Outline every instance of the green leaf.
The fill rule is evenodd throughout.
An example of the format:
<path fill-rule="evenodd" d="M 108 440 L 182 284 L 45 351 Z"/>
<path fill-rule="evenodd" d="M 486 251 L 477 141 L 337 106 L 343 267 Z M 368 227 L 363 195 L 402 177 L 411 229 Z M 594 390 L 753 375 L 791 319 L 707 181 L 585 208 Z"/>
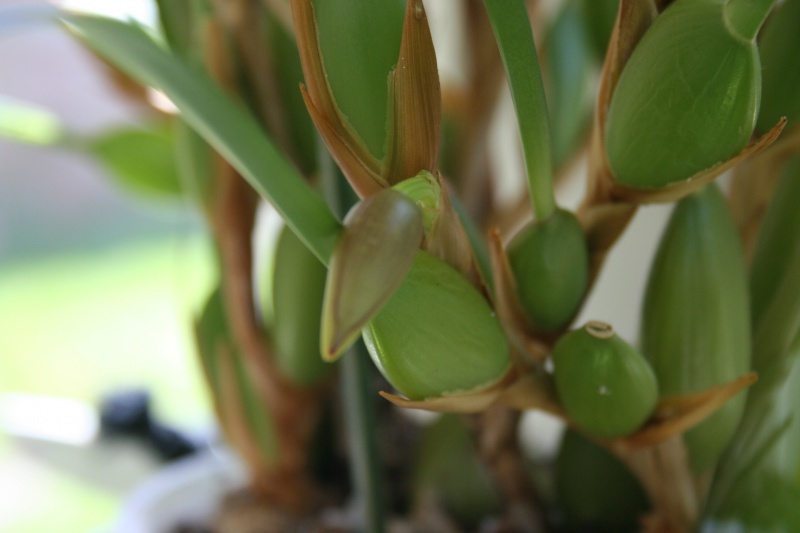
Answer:
<path fill-rule="evenodd" d="M 341 228 L 340 224 L 322 199 L 307 184 L 266 135 L 256 119 L 222 92 L 206 74 L 191 67 L 153 41 L 140 27 L 101 17 L 63 14 L 62 20 L 91 48 L 141 83 L 162 90 L 181 111 L 183 118 L 233 166 L 264 197 L 276 208 L 287 223 L 324 264 L 328 262 Z"/>
<path fill-rule="evenodd" d="M 143 193 L 164 196 L 181 196 L 182 190 L 175 164 L 174 151 L 174 139 L 169 128 L 150 129 L 124 128 L 106 133 L 91 140 L 88 145 L 88 151 L 99 160 L 123 186 Z"/>
<path fill-rule="evenodd" d="M 382 159 L 387 132 L 386 127 L 388 88 L 387 77 L 398 60 L 405 10 L 405 0 L 313 0 L 321 51 L 328 80 L 338 107 L 375 157 Z"/>
<path fill-rule="evenodd" d="M 544 90 L 534 41 L 524 0 L 484 0 L 506 71 L 519 126 L 531 198 L 537 218 L 541 220 L 547 219 L 555 208 L 555 202 L 552 184 L 552 163 L 550 134 Z"/>
<path fill-rule="evenodd" d="M 0 137 L 4 137 L 18 141 L 34 144 L 45 145 L 54 145 L 63 141 L 65 133 L 60 119 L 52 113 L 40 107 L 0 95 Z"/>

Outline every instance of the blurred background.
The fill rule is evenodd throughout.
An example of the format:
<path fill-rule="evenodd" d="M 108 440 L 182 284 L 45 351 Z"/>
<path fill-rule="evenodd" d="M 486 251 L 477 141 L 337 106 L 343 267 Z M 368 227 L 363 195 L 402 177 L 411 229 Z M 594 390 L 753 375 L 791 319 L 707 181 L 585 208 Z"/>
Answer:
<path fill-rule="evenodd" d="M 150 390 L 153 416 L 179 428 L 193 429 L 209 425 L 210 411 L 194 358 L 191 336 L 191 312 L 204 294 L 212 275 L 204 232 L 199 219 L 189 207 L 173 200 L 141 197 L 110 180 L 105 169 L 89 156 L 79 152 L 11 141 L 0 136 L 0 424 L 0 532 L 100 531 L 113 522 L 123 495 L 155 466 L 155 462 L 130 452 L 128 462 L 116 455 L 91 454 L 91 420 L 81 424 L 84 406 L 63 400 L 79 400 L 95 407 L 108 394 L 133 388 Z M 142 110 L 110 84 L 99 63 L 55 25 L 32 25 L 0 29 L 0 98 L 23 101 L 53 113 L 69 133 L 92 136 L 143 123 Z M 145 21 L 153 14 L 150 2 L 117 0 L 87 6 L 131 14 Z M 0 10 L 21 4 L 30 7 L 44 2 L 1 0 Z"/>
<path fill-rule="evenodd" d="M 0 532 L 108 531 L 129 491 L 159 465 L 156 460 L 135 450 L 109 451 L 92 444 L 92 411 L 110 394 L 135 388 L 150 391 L 153 416 L 177 429 L 195 431 L 212 426 L 209 404 L 195 359 L 190 330 L 193 313 L 211 286 L 213 275 L 208 240 L 199 217 L 181 201 L 144 196 L 119 184 L 96 160 L 79 151 L 12 141 L 0 136 L 0 495 Z M 53 115 L 70 134 L 88 137 L 145 123 L 145 111 L 110 83 L 103 66 L 54 25 L 30 25 L 11 28 L 0 26 L 0 113 L 4 112 L 3 102 L 23 101 Z M 640 300 L 649 263 L 668 207 L 643 208 L 613 253 L 579 322 L 589 319 L 609 320 L 624 337 L 635 341 Z M 120 17 L 130 16 L 152 23 L 154 8 L 148 0 L 63 2 Z M 574 180 L 558 193 L 567 205 L 575 206 L 583 190 L 579 180 Z M 498 146 L 516 147 L 516 129 L 499 126 Z M 436 29 L 436 2 L 427 3 L 439 52 L 448 46 Z M 497 114 L 500 125 L 515 120 L 508 95 Z M 521 175 L 518 157 L 499 158 L 507 173 Z M 0 7 L 47 5 L 40 1 L 0 0 Z M 443 79 L 459 77 L 444 66 L 441 70 Z"/>

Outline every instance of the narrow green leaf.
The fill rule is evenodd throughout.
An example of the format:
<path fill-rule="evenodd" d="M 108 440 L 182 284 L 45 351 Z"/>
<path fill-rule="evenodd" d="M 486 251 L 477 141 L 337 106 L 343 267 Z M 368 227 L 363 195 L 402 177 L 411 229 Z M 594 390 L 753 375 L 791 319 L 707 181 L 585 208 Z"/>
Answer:
<path fill-rule="evenodd" d="M 328 262 L 342 227 L 325 203 L 306 183 L 268 138 L 256 120 L 222 92 L 206 74 L 194 69 L 158 45 L 140 27 L 100 17 L 64 14 L 63 20 L 79 37 L 98 53 L 116 65 L 139 82 L 160 89 L 170 98 L 181 111 L 184 119 L 247 179 L 249 183 L 277 209 L 287 223 L 324 264 Z"/>
<path fill-rule="evenodd" d="M 539 220 L 546 220 L 555 209 L 552 179 L 552 161 L 550 135 L 545 96 L 537 54 L 524 0 L 484 0 L 504 64 L 518 120 L 531 198 L 535 213 Z"/>

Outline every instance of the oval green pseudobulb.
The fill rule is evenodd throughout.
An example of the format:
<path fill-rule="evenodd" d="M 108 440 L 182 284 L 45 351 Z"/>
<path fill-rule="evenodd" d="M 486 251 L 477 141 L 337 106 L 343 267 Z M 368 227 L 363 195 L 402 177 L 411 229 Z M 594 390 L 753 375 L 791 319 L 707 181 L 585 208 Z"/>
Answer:
<path fill-rule="evenodd" d="M 649 511 L 649 502 L 639 482 L 621 461 L 604 448 L 571 429 L 567 429 L 562 440 L 555 466 L 555 478 L 556 500 L 567 532 L 591 531 L 601 533 L 619 533 L 639 531 L 640 517 Z"/>
<path fill-rule="evenodd" d="M 678 203 L 672 215 L 652 265 L 644 300 L 640 340 L 643 353 L 652 364 L 658 378 L 662 395 L 676 395 L 698 392 L 727 382 L 746 373 L 750 368 L 750 324 L 745 263 L 738 235 L 726 202 L 716 185 L 712 184 Z M 713 465 L 732 437 L 741 417 L 746 395 L 740 393 L 710 417 L 684 435 L 693 468 L 699 474 Z"/>
<path fill-rule="evenodd" d="M 616 438 L 632 433 L 644 423 L 654 410 L 658 396 L 658 385 L 652 369 L 646 360 L 629 344 L 617 336 L 609 325 L 601 322 L 590 321 L 584 327 L 565 334 L 554 347 L 553 353 L 554 375 L 558 394 L 564 408 L 571 419 L 579 426 L 591 434 L 603 438 Z"/>
<path fill-rule="evenodd" d="M 502 501 L 484 465 L 478 458 L 473 439 L 461 416 L 452 414 L 445 414 L 426 427 L 420 441 L 414 463 L 413 483 L 416 500 L 432 493 L 449 513 L 461 523 L 473 530 L 484 517 L 502 511 Z"/>
<path fill-rule="evenodd" d="M 800 0 L 787 0 L 778 6 L 766 25 L 759 40 L 759 49 L 762 65 L 762 97 L 761 106 L 757 124 L 758 131 L 765 132 L 774 126 L 781 117 L 787 117 L 791 128 L 795 126 L 800 118 L 800 55 L 792 51 L 800 50 Z"/>
<path fill-rule="evenodd" d="M 743 40 L 727 31 L 723 16 L 724 2 L 720 0 L 677 0 L 659 16 L 636 47 L 619 80 L 608 112 L 606 132 L 606 149 L 609 163 L 617 183 L 638 188 L 658 188 L 687 178 L 735 155 L 745 146 L 753 131 L 760 99 L 760 63 L 755 42 Z"/>
<path fill-rule="evenodd" d="M 519 298 L 528 317 L 539 330 L 546 332 L 560 331 L 570 323 L 578 311 L 587 286 L 589 265 L 587 244 L 582 228 L 576 217 L 570 212 L 558 208 L 548 220 L 530 224 L 517 234 L 509 245 L 508 250 L 510 265 L 516 279 Z"/>
<path fill-rule="evenodd" d="M 430 254 L 419 251 L 403 283 L 382 310 L 363 331 L 365 342 L 375 364 L 390 383 L 400 392 L 413 401 L 458 392 L 470 391 L 493 384 L 506 373 L 510 364 L 508 343 L 497 317 L 481 294 L 454 268 Z"/>
<path fill-rule="evenodd" d="M 322 360 L 319 351 L 322 306 L 327 270 L 311 252 L 288 227 L 284 227 L 276 245 L 273 281 L 273 309 L 274 315 L 272 332 L 274 356 L 281 372 L 293 383 L 300 386 L 311 386 L 318 383 L 327 376 L 334 366 Z"/>

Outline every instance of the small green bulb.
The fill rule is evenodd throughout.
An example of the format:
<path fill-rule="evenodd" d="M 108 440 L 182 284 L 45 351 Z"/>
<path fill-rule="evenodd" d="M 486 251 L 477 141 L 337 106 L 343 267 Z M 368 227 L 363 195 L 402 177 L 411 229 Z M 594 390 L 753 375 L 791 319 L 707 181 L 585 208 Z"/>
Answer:
<path fill-rule="evenodd" d="M 725 3 L 721 0 L 677 0 L 660 15 L 638 44 L 623 71 L 611 101 L 606 123 L 606 145 L 608 161 L 618 184 L 639 188 L 658 188 L 687 179 L 699 172 L 734 156 L 744 148 L 754 129 L 760 99 L 761 83 L 760 60 L 755 42 L 735 35 L 725 22 Z"/>
<path fill-rule="evenodd" d="M 589 267 L 588 250 L 583 230 L 578 220 L 571 212 L 557 209 L 549 219 L 528 225 L 513 238 L 508 249 L 509 261 L 516 280 L 519 298 L 528 317 L 538 330 L 548 333 L 556 332 L 568 326 L 579 310 L 588 283 Z"/>
<path fill-rule="evenodd" d="M 564 408 L 571 419 L 580 427 L 595 436 L 610 439 L 624 436 L 633 432 L 643 424 L 655 409 L 658 397 L 658 387 L 654 372 L 646 360 L 631 346 L 615 334 L 611 326 L 602 322 L 590 321 L 584 327 L 565 334 L 554 347 L 553 353 L 554 375 L 558 394 Z"/>
<path fill-rule="evenodd" d="M 430 254 L 419 251 L 404 282 L 385 306 L 363 331 L 364 340 L 374 363 L 390 383 L 401 393 L 413 400 L 437 397 L 450 393 L 471 391 L 493 384 L 506 373 L 510 365 L 509 346 L 499 321 L 484 297 L 454 268 Z"/>

